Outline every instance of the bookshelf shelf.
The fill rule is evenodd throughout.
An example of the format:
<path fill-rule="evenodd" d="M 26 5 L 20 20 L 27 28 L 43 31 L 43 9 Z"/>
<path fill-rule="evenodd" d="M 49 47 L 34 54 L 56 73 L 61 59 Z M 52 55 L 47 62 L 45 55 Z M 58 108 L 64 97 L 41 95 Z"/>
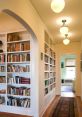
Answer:
<path fill-rule="evenodd" d="M 18 53 L 30 53 L 30 50 L 26 51 L 18 51 L 8 52 L 8 54 L 12 54 L 11 53 L 13 54 Z"/>
<path fill-rule="evenodd" d="M 30 65 L 30 61 L 26 61 L 22 62 L 6 62 L 9 64 L 26 64 Z"/>
<path fill-rule="evenodd" d="M 54 91 L 55 85 L 55 66 L 56 68 L 55 63 L 55 53 L 52 48 L 52 41 L 46 32 L 45 31 L 45 36 L 44 49 L 44 80 L 45 88 L 44 93 L 45 91 L 45 96 L 49 94 L 53 89 Z"/>
<path fill-rule="evenodd" d="M 10 85 L 16 87 L 17 87 L 21 86 L 20 87 L 24 86 L 30 88 L 30 84 L 25 84 L 13 83 L 8 83 L 9 87 Z"/>
<path fill-rule="evenodd" d="M 30 41 L 30 39 L 27 39 L 25 40 L 14 41 L 11 41 L 7 42 L 8 44 L 13 43 L 18 43 Z"/>
<path fill-rule="evenodd" d="M 6 83 L 0 83 L 0 85 L 6 85 Z"/>
<path fill-rule="evenodd" d="M 10 97 L 22 98 L 29 98 L 30 100 L 30 96 L 18 95 L 7 94 L 8 97 L 12 96 Z"/>

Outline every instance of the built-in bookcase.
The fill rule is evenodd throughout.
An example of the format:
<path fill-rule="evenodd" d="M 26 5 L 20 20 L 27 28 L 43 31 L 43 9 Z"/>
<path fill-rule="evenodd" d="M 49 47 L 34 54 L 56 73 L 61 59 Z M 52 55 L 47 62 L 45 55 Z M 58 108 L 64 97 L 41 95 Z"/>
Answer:
<path fill-rule="evenodd" d="M 16 108 L 19 108 L 18 110 L 15 110 L 19 113 L 21 113 L 20 111 L 21 106 L 22 108 L 23 109 L 26 109 L 25 112 L 23 110 L 23 113 L 26 113 L 27 113 L 27 110 L 31 108 L 31 81 L 32 83 L 31 78 L 31 38 L 32 38 L 30 34 L 25 31 L 21 31 L 23 32 L 16 32 L 12 33 L 4 34 L 5 35 L 3 45 L 5 47 L 2 47 L 3 51 L 4 52 L 0 53 L 0 105 L 1 111 L 10 112 L 14 113 L 13 112 L 12 110 Z M 9 107 L 13 107 L 12 109 Z M 3 106 L 4 104 L 4 108 Z"/>
<path fill-rule="evenodd" d="M 56 84 L 55 82 L 56 76 L 55 78 L 56 74 L 55 67 L 56 67 L 55 64 L 55 53 L 52 48 L 52 40 L 50 39 L 48 34 L 46 33 L 48 32 L 45 32 L 45 36 L 44 49 L 44 77 L 45 91 L 45 95 L 49 94 L 49 92 L 50 92 L 54 89 Z"/>
<path fill-rule="evenodd" d="M 30 107 L 30 82 L 31 84 L 30 77 L 30 42 L 29 38 L 27 41 L 27 39 L 25 40 L 21 37 L 20 33 L 11 33 L 13 34 L 8 34 L 7 37 L 7 105 L 12 106 L 29 107 Z"/>

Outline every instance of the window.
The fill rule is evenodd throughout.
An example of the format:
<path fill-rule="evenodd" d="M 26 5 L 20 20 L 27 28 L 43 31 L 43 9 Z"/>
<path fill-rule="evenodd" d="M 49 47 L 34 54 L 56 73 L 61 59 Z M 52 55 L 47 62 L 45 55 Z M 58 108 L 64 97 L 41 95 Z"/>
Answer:
<path fill-rule="evenodd" d="M 66 79 L 69 79 L 74 80 L 75 78 L 76 65 L 75 67 L 76 62 L 75 59 L 66 59 L 66 64 L 65 62 L 66 66 L 65 65 L 66 69 Z"/>

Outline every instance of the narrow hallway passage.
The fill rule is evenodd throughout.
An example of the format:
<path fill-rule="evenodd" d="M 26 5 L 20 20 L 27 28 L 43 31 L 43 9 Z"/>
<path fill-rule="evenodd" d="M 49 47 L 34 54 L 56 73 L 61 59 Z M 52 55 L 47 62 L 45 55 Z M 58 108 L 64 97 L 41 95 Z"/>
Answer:
<path fill-rule="evenodd" d="M 52 115 L 52 117 L 75 117 L 74 105 L 74 101 L 75 101 L 73 97 L 61 97 Z"/>
<path fill-rule="evenodd" d="M 44 117 L 81 117 L 82 112 L 81 111 L 81 107 L 82 107 L 80 98 L 79 97 L 75 97 L 74 93 L 72 92 L 65 92 L 60 95 L 62 96 L 56 96 L 56 97 L 52 103 L 46 111 L 43 116 Z"/>

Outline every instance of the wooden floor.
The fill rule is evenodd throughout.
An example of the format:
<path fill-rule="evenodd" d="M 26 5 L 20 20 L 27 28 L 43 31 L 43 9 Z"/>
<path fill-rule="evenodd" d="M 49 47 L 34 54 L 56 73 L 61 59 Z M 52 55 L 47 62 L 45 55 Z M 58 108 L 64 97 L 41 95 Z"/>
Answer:
<path fill-rule="evenodd" d="M 43 117 L 51 117 L 54 109 L 55 109 L 56 106 L 60 98 L 60 96 L 56 96 L 54 100 L 53 101 L 44 114 Z"/>
<path fill-rule="evenodd" d="M 78 112 L 78 117 L 82 117 L 82 102 L 80 97 L 76 97 L 76 100 Z"/>
<path fill-rule="evenodd" d="M 75 109 L 74 107 L 75 113 L 75 117 L 82 117 L 82 103 L 80 97 L 75 97 L 75 107 L 74 105 Z M 52 114 L 60 98 L 60 96 L 57 96 L 48 108 L 44 114 L 43 117 L 52 117 Z M 66 97 L 66 96 L 65 95 L 65 97 Z M 71 96 L 70 95 L 70 97 L 71 97 Z"/>
<path fill-rule="evenodd" d="M 31 117 L 31 116 L 19 115 L 18 114 L 6 113 L 0 112 L 0 117 Z"/>

